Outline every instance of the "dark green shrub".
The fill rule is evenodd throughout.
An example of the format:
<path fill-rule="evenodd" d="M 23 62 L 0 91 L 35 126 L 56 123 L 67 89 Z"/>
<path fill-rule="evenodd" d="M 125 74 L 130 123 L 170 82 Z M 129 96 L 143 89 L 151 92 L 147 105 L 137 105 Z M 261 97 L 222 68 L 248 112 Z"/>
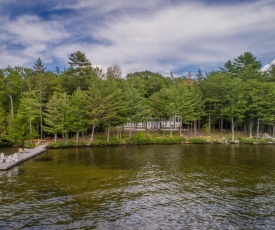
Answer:
<path fill-rule="evenodd" d="M 252 144 L 256 143 L 261 144 L 265 144 L 269 142 L 273 142 L 272 140 L 266 139 L 258 139 L 258 140 L 254 138 L 244 138 L 240 137 L 239 139 L 240 143 L 245 144 Z"/>
<path fill-rule="evenodd" d="M 192 144 L 205 144 L 207 141 L 205 139 L 201 138 L 190 138 L 188 141 Z"/>
<path fill-rule="evenodd" d="M 25 148 L 31 148 L 29 149 L 35 148 L 35 143 L 27 142 L 25 142 L 24 145 Z"/>
<path fill-rule="evenodd" d="M 85 142 L 80 141 L 80 143 L 79 141 L 77 146 L 82 147 L 88 146 L 87 145 L 87 143 Z"/>
<path fill-rule="evenodd" d="M 66 142 L 68 143 L 66 144 L 65 142 L 64 144 L 65 146 L 70 147 L 75 147 L 76 145 L 76 144 L 75 140 L 70 140 Z"/>
<path fill-rule="evenodd" d="M 57 141 L 59 142 L 54 143 L 56 142 L 50 142 L 47 147 L 50 148 L 66 148 L 67 146 L 65 142 Z"/>
<path fill-rule="evenodd" d="M 140 132 L 138 134 L 134 135 L 128 139 L 128 143 L 131 144 L 141 145 L 152 144 L 153 142 L 151 138 L 147 137 L 146 133 Z"/>
<path fill-rule="evenodd" d="M 115 146 L 123 144 L 122 143 L 122 141 L 118 139 L 113 139 L 109 141 L 108 145 L 111 146 Z"/>
<path fill-rule="evenodd" d="M 105 140 L 98 139 L 100 140 L 93 140 L 93 143 L 92 141 L 91 146 L 106 146 L 107 144 Z"/>

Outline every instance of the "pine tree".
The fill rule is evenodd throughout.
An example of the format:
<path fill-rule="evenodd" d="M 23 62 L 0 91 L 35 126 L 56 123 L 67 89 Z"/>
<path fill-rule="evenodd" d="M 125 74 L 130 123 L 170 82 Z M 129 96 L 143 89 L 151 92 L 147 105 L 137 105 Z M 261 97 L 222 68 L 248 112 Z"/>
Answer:
<path fill-rule="evenodd" d="M 87 68 L 91 68 L 91 63 L 87 58 L 85 54 L 86 53 L 80 52 L 82 51 L 79 51 L 75 52 L 71 54 L 70 55 L 68 65 L 69 63 L 70 67 L 76 68 L 80 68 L 84 67 Z"/>
<path fill-rule="evenodd" d="M 125 93 L 124 98 L 125 96 L 126 105 L 128 109 L 127 116 L 127 121 L 131 123 L 136 123 L 144 121 L 147 121 L 149 117 L 149 112 L 150 112 L 148 103 L 146 99 L 141 96 L 138 90 L 132 87 L 129 87 Z M 130 129 L 129 136 L 130 138 L 132 130 L 132 129 Z"/>
<path fill-rule="evenodd" d="M 37 134 L 33 128 L 33 124 L 39 116 L 40 112 L 40 108 L 39 99 L 37 93 L 37 92 L 29 90 L 29 91 L 23 93 L 22 96 L 20 103 L 19 110 L 18 115 L 19 113 L 19 116 L 25 117 L 28 122 L 29 126 L 29 129 L 30 139 L 36 136 Z"/>
<path fill-rule="evenodd" d="M 85 92 L 80 90 L 81 89 L 77 89 L 73 94 L 70 99 L 68 114 L 68 118 L 69 130 L 75 132 L 76 132 L 76 145 L 78 145 L 79 139 L 79 133 L 87 130 L 87 124 L 88 122 L 86 112 L 85 104 L 86 96 Z"/>
<path fill-rule="evenodd" d="M 33 67 L 34 71 L 37 73 L 44 73 L 46 69 L 46 68 L 43 63 L 41 59 L 40 60 L 40 56 L 35 63 Z"/>
<path fill-rule="evenodd" d="M 67 134 L 68 132 L 67 116 L 68 110 L 68 95 L 65 93 L 55 93 L 46 105 L 46 107 L 44 115 L 44 120 L 46 125 L 44 128 L 46 132 L 54 134 L 54 138 L 56 143 L 58 133 L 63 133 Z"/>

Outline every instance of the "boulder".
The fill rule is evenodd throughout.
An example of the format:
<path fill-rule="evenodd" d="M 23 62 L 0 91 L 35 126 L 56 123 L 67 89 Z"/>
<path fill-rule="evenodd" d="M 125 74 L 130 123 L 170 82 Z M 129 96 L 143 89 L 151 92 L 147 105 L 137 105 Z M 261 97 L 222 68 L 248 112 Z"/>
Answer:
<path fill-rule="evenodd" d="M 275 138 L 274 138 L 267 133 L 264 133 L 262 136 L 263 139 L 267 139 L 275 141 Z"/>

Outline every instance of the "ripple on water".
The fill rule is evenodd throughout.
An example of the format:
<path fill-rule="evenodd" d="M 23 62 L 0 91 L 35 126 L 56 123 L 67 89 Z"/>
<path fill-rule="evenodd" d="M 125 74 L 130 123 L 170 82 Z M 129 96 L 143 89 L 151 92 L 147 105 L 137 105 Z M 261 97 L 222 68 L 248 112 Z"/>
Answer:
<path fill-rule="evenodd" d="M 77 229 L 86 228 L 111 229 L 272 229 L 275 225 L 275 190 L 274 167 L 269 163 L 274 155 L 269 156 L 266 163 L 270 168 L 251 171 L 251 160 L 247 161 L 243 160 L 244 155 L 238 154 L 238 148 L 234 148 L 234 160 L 231 159 L 232 152 L 222 154 L 224 167 L 221 167 L 218 156 L 200 151 L 186 154 L 180 147 L 168 146 L 165 153 L 160 153 L 163 147 L 153 146 L 146 148 L 132 147 L 137 152 L 142 154 L 130 153 L 123 155 L 124 148 L 116 148 L 122 152 L 116 154 L 101 152 L 93 156 L 93 165 L 81 164 L 72 167 L 70 160 L 67 172 L 65 168 L 66 152 L 62 152 L 62 163 L 59 155 L 48 153 L 47 160 L 36 160 L 31 163 L 0 174 L 0 202 L 0 226 L 5 229 L 36 229 L 40 227 L 44 229 Z M 262 158 L 255 158 L 254 167 L 259 163 L 259 167 L 266 167 Z M 86 160 L 86 152 L 77 151 L 79 159 Z M 127 162 L 123 163 L 123 156 Z M 70 153 L 71 158 L 75 153 Z M 251 158 L 248 151 L 247 155 Z"/>

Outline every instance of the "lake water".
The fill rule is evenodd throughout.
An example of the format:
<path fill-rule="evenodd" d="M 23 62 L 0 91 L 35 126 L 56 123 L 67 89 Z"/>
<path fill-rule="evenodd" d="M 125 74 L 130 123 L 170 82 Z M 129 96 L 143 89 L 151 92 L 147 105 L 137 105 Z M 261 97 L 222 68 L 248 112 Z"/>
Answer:
<path fill-rule="evenodd" d="M 274 229 L 275 223 L 275 146 L 225 145 L 156 145 L 154 146 L 127 146 L 104 148 L 87 148 L 56 150 L 51 150 L 8 171 L 0 172 L 0 229 L 7 229 L 179 229 Z M 15 149 L 0 149 L 0 151 L 15 151 Z"/>

